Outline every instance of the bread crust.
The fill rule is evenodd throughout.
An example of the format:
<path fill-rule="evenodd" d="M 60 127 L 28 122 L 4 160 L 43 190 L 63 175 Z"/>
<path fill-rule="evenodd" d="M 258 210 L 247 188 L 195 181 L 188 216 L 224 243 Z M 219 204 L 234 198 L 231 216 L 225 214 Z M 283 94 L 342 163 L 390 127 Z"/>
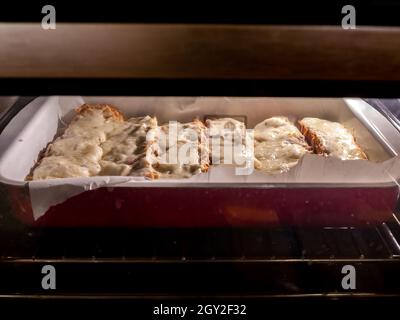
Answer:
<path fill-rule="evenodd" d="M 325 149 L 318 138 L 318 136 L 314 133 L 300 121 L 299 122 L 299 127 L 300 131 L 304 136 L 307 142 L 311 147 L 313 149 L 314 153 L 319 154 L 328 155 L 327 151 Z"/>
<path fill-rule="evenodd" d="M 93 104 L 95 105 L 89 104 L 84 104 L 79 107 L 75 109 L 75 111 L 77 115 L 83 115 L 87 112 L 90 112 L 94 110 L 100 110 L 102 111 L 105 118 L 112 118 L 117 121 L 124 121 L 124 115 L 115 107 L 110 105 L 104 104 Z"/>
<path fill-rule="evenodd" d="M 208 129 L 202 121 L 197 118 L 196 117 L 193 121 L 194 124 L 200 128 L 199 147 L 199 151 L 198 149 L 200 160 L 200 168 L 201 172 L 206 172 L 209 170 L 210 164 L 210 154 L 208 137 L 208 133 L 207 131 Z M 203 153 L 206 153 L 206 156 L 204 157 Z"/>

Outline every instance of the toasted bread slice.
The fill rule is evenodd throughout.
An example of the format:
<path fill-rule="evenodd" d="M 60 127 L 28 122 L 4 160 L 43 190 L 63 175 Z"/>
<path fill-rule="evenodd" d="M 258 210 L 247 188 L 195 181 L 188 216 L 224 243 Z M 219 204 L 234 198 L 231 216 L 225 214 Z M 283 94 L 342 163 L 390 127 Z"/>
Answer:
<path fill-rule="evenodd" d="M 201 172 L 206 172 L 209 167 L 209 153 L 207 129 L 200 120 L 196 119 L 188 123 L 181 123 L 177 122 L 165 124 L 159 127 L 157 131 L 155 143 L 151 146 L 152 150 L 152 154 L 149 158 L 151 163 L 156 175 L 166 178 L 188 178 Z"/>
<path fill-rule="evenodd" d="M 208 129 L 210 141 L 211 161 L 213 165 L 222 164 L 227 165 L 225 164 L 240 166 L 245 164 L 248 159 L 247 144 L 251 143 L 248 138 L 245 123 L 232 118 L 215 118 L 215 119 L 206 119 L 206 125 Z M 250 155 L 252 158 L 254 155 Z"/>
<path fill-rule="evenodd" d="M 339 123 L 321 119 L 308 117 L 299 121 L 300 130 L 306 138 L 307 142 L 311 145 L 315 153 L 327 156 L 334 156 L 343 160 L 366 160 L 367 156 L 366 155 L 356 142 L 354 137 L 351 132 Z"/>
<path fill-rule="evenodd" d="M 72 121 L 61 136 L 57 138 L 46 147 L 45 151 L 40 153 L 38 161 L 32 169 L 30 174 L 25 179 L 30 180 L 76 177 L 80 176 L 84 177 L 98 175 L 101 169 L 99 162 L 103 154 L 101 144 L 107 139 L 107 135 L 111 133 L 118 125 L 124 121 L 122 113 L 114 107 L 107 105 L 92 105 L 84 104 L 75 110 L 76 114 Z"/>
<path fill-rule="evenodd" d="M 255 147 L 255 168 L 269 174 L 272 174 L 285 172 L 297 164 L 301 157 L 310 152 L 310 148 L 305 141 L 304 137 L 294 124 L 286 117 L 281 116 L 269 118 L 258 124 L 254 129 Z"/>

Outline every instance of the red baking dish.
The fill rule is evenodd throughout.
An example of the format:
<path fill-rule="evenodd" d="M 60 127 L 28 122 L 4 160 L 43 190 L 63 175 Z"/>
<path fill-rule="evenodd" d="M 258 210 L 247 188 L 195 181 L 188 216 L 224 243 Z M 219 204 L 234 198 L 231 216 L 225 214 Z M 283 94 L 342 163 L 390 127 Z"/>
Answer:
<path fill-rule="evenodd" d="M 84 192 L 50 208 L 45 215 L 34 221 L 28 191 L 17 187 L 8 187 L 7 193 L 9 202 L 16 216 L 26 224 L 43 227 L 133 227 L 137 228 L 188 227 L 263 227 L 283 225 L 312 226 L 367 226 L 374 225 L 387 221 L 391 216 L 398 197 L 398 187 L 329 187 L 315 188 L 311 187 L 295 188 L 275 187 L 271 188 L 249 187 L 220 187 L 136 188 L 101 188 Z"/>

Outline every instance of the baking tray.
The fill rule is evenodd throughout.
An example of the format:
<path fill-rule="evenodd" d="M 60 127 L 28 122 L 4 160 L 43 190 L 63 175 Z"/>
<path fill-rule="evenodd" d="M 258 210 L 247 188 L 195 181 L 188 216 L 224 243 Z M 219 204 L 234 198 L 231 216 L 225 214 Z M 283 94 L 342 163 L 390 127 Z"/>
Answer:
<path fill-rule="evenodd" d="M 127 227 L 145 228 L 184 227 L 266 227 L 276 225 L 349 226 L 368 226 L 384 222 L 390 218 L 399 196 L 398 182 L 400 175 L 400 132 L 383 116 L 361 99 L 274 98 L 172 97 L 107 97 L 53 96 L 36 98 L 13 117 L 0 136 L 0 180 L 13 214 L 26 224 L 44 227 Z M 358 142 L 372 161 L 345 161 L 313 155 L 305 156 L 296 167 L 284 174 L 268 175 L 258 172 L 248 175 L 234 175 L 234 168 L 226 166 L 213 167 L 208 173 L 198 175 L 190 179 L 149 181 L 123 177 L 109 177 L 75 178 L 28 182 L 24 181 L 38 154 L 73 116 L 73 109 L 83 103 L 109 103 L 118 107 L 126 116 L 156 115 L 160 123 L 170 120 L 189 121 L 196 117 L 202 118 L 206 115 L 244 116 L 250 129 L 269 116 L 286 115 L 295 120 L 305 116 L 313 116 L 340 122 L 352 129 Z"/>

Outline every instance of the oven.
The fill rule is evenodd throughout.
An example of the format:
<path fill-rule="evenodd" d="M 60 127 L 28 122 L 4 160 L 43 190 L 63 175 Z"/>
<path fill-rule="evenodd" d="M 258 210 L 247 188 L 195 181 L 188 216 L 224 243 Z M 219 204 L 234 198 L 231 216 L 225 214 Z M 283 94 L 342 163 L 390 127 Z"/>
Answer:
<path fill-rule="evenodd" d="M 147 317 L 180 316 L 184 306 L 188 316 L 228 315 L 248 316 L 266 314 L 268 307 L 289 312 L 287 305 L 304 308 L 316 305 L 336 308 L 351 305 L 368 308 L 375 304 L 397 301 L 400 294 L 400 213 L 399 209 L 400 153 L 399 50 L 400 28 L 386 26 L 374 27 L 362 26 L 349 30 L 315 21 L 311 25 L 295 19 L 293 25 L 267 24 L 259 17 L 256 22 L 212 19 L 203 24 L 198 21 L 138 21 L 134 23 L 58 22 L 55 30 L 45 30 L 33 22 L 0 24 L 0 77 L 2 100 L 0 147 L 0 299 L 9 304 L 26 303 L 30 305 L 85 303 L 98 308 L 109 303 L 133 306 Z M 242 120 L 249 129 L 268 117 L 285 116 L 298 120 L 305 117 L 314 117 L 342 123 L 349 129 L 370 160 L 346 161 L 314 154 L 304 156 L 295 167 L 284 173 L 267 175 L 256 172 L 237 175 L 233 167 L 211 166 L 208 172 L 186 179 L 148 181 L 142 178 L 108 176 L 30 181 L 26 179 L 42 151 L 70 122 L 74 109 L 85 103 L 114 105 L 128 118 L 154 114 L 160 122 L 229 117 Z"/>

